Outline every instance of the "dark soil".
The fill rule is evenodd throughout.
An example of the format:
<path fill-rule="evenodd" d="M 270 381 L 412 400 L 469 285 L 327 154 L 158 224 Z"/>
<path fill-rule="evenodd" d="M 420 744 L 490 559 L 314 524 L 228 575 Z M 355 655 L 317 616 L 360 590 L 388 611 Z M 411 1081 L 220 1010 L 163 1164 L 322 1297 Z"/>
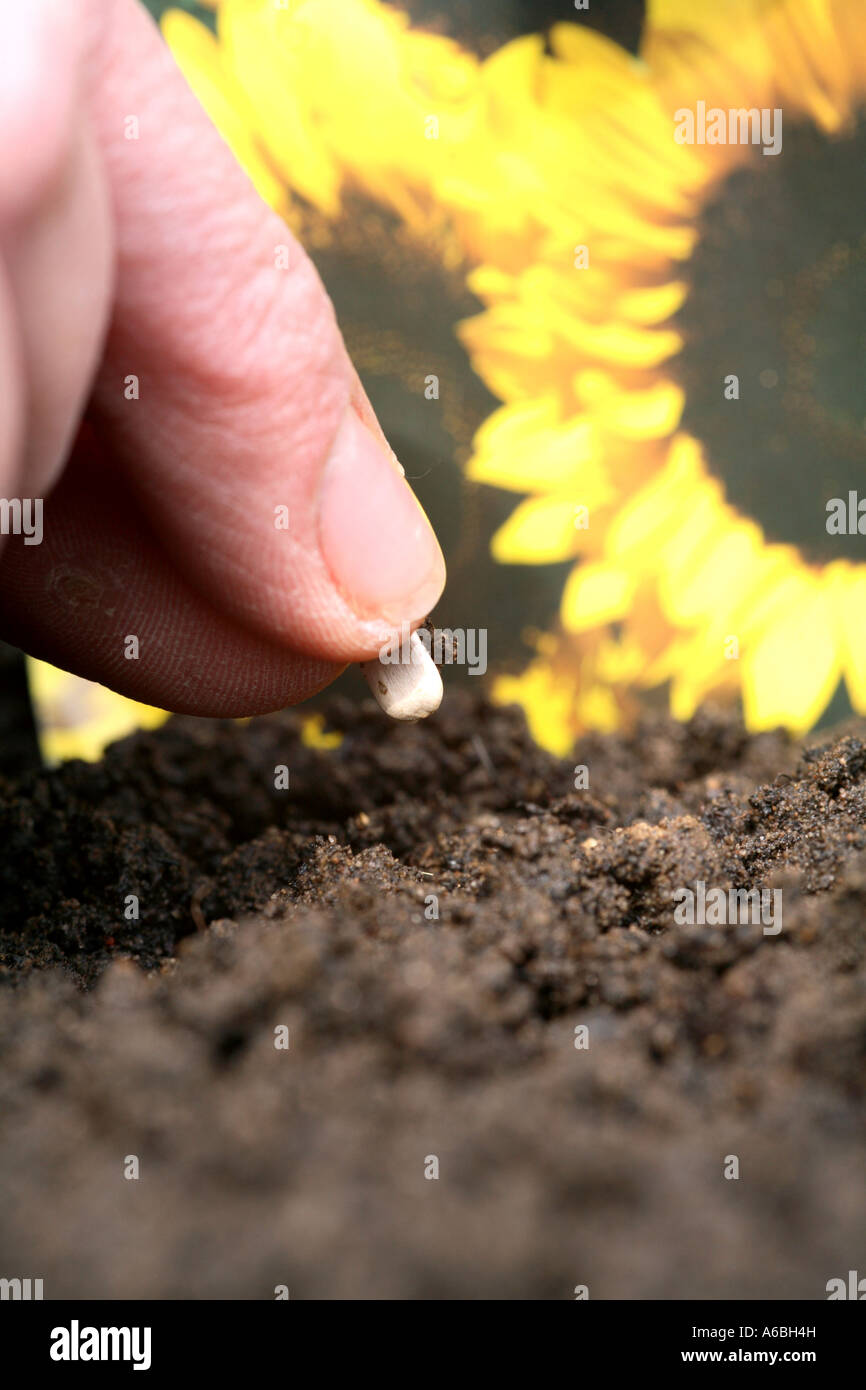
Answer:
<path fill-rule="evenodd" d="M 534 748 L 516 710 L 497 710 L 457 693 L 423 726 L 390 725 L 372 706 L 333 702 L 328 722 L 346 734 L 340 749 L 313 751 L 300 742 L 301 712 L 239 724 L 182 719 L 114 746 L 100 765 L 74 764 L 0 787 L 3 892 L 0 920 L 0 1276 L 43 1277 L 46 1297 L 272 1298 L 286 1284 L 293 1298 L 570 1298 L 584 1284 L 593 1298 L 824 1298 L 827 1280 L 865 1267 L 864 1101 L 866 1082 L 866 746 L 856 732 L 802 753 L 780 734 L 748 738 L 730 716 L 704 712 L 687 726 L 651 721 L 633 737 L 594 737 L 566 764 Z M 713 886 L 783 888 L 783 930 L 675 925 L 673 892 L 700 879 Z M 589 766 L 590 790 L 574 791 L 574 762 Z M 274 790 L 275 765 L 289 766 L 290 791 Z M 575 1026 L 588 1025 L 589 1048 L 575 1049 Z M 137 895 L 140 920 L 125 920 L 124 903 Z M 128 1155 L 140 1161 L 138 1181 L 123 1177 Z M 739 1158 L 739 1180 L 724 1177 L 729 1155 Z M 289 1050 L 274 1047 L 279 1026 L 289 1028 Z M 424 1178 L 435 1154 L 439 1181 Z"/>

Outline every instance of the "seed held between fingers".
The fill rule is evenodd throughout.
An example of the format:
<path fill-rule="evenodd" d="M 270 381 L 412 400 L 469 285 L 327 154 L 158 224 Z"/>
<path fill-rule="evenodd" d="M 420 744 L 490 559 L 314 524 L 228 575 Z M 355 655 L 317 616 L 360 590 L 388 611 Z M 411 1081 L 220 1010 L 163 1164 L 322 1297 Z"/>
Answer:
<path fill-rule="evenodd" d="M 383 711 L 393 718 L 409 722 L 414 722 L 426 717 L 438 708 L 443 697 L 443 686 L 440 674 L 421 638 L 414 631 L 406 645 L 409 659 L 388 663 L 375 659 L 360 663 L 361 669 L 373 694 Z"/>

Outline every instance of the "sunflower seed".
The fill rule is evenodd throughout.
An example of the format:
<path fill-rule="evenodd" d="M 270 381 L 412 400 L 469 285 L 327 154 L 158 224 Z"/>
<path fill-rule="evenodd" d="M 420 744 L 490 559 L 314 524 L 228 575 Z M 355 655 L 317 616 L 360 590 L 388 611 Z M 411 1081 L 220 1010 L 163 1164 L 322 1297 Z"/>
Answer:
<path fill-rule="evenodd" d="M 402 644 L 398 660 L 386 662 L 376 659 L 361 663 L 361 669 L 373 694 L 383 711 L 393 718 L 413 722 L 426 717 L 438 708 L 443 696 L 443 686 L 440 674 L 424 644 L 417 633 L 412 633 L 408 643 Z"/>

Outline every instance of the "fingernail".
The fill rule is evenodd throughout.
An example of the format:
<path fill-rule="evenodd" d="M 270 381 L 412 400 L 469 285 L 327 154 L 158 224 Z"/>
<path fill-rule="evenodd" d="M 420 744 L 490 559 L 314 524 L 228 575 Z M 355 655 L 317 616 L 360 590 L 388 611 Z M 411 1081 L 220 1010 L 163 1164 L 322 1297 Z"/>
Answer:
<path fill-rule="evenodd" d="M 423 618 L 435 606 L 445 584 L 445 565 L 439 545 L 423 511 L 395 465 L 352 408 L 346 410 L 321 480 L 319 503 L 319 536 L 321 551 L 335 583 L 358 616 L 398 623 Z"/>

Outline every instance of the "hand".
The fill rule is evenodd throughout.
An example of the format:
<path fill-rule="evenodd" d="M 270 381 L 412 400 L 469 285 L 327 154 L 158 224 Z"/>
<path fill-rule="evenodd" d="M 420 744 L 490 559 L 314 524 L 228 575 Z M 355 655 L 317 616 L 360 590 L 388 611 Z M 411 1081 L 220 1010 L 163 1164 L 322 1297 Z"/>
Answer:
<path fill-rule="evenodd" d="M 195 715 L 251 715 L 299 701 L 328 683 L 347 662 L 370 656 L 403 619 L 416 625 L 436 603 L 444 583 L 444 563 L 435 538 L 378 426 L 349 358 L 318 275 L 281 220 L 265 206 L 188 89 L 150 18 L 134 0 L 0 0 L 0 499 L 44 499 L 41 544 L 12 534 L 0 538 L 0 636 L 33 654 L 148 703 Z M 0 521 L 13 530 L 15 511 L 0 505 Z"/>

